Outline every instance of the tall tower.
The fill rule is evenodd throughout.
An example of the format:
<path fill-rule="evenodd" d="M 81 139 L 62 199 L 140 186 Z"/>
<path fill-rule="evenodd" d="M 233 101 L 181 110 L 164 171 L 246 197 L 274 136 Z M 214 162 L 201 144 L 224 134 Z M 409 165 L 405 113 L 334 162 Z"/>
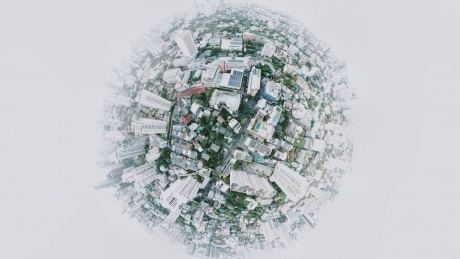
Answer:
<path fill-rule="evenodd" d="M 121 161 L 128 158 L 133 158 L 147 153 L 148 139 L 149 138 L 145 136 L 141 136 L 132 140 L 131 142 L 124 144 L 118 148 L 116 152 L 117 158 L 120 162 Z"/>
<path fill-rule="evenodd" d="M 120 183 L 122 182 L 122 178 L 123 170 L 124 168 L 125 170 L 126 166 L 122 166 L 114 169 L 109 172 L 106 179 L 93 186 L 96 189 L 106 188 L 115 186 Z"/>
<path fill-rule="evenodd" d="M 132 127 L 133 131 L 137 134 L 154 134 L 158 133 L 159 134 L 166 133 L 167 129 L 167 124 L 169 124 L 165 121 L 151 119 L 145 118 L 141 118 L 136 121 L 132 122 Z"/>
<path fill-rule="evenodd" d="M 151 37 L 147 35 L 145 35 L 140 39 L 139 43 L 146 49 L 151 53 L 155 55 L 160 53 L 164 44 L 164 43 L 163 39 L 159 36 L 158 35 L 154 35 Z"/>
<path fill-rule="evenodd" d="M 275 168 L 273 173 L 270 177 L 270 181 L 275 182 L 281 189 L 285 193 L 287 198 L 291 201 L 296 202 L 303 198 L 308 190 L 309 184 L 307 180 L 302 176 L 282 163 L 278 162 Z"/>
<path fill-rule="evenodd" d="M 177 44 L 182 52 L 186 57 L 194 58 L 198 51 L 195 44 L 194 40 L 189 30 L 185 30 L 177 33 L 175 40 Z"/>
<path fill-rule="evenodd" d="M 122 93 L 113 92 L 106 100 L 105 98 L 105 102 L 109 104 L 119 105 L 129 107 L 134 101 L 133 99 L 128 96 L 127 96 Z"/>
<path fill-rule="evenodd" d="M 199 189 L 200 183 L 196 179 L 191 176 L 186 177 L 188 178 L 183 179 L 179 179 L 174 182 L 170 187 L 161 194 L 160 199 L 161 205 L 166 208 L 174 211 L 180 207 L 180 205 L 184 204 L 196 197 Z"/>
<path fill-rule="evenodd" d="M 172 105 L 173 104 L 169 101 L 163 98 L 148 91 L 144 90 L 142 90 L 138 96 L 137 95 L 136 101 L 143 105 L 148 106 L 146 107 L 154 108 L 166 111 L 169 111 Z"/>

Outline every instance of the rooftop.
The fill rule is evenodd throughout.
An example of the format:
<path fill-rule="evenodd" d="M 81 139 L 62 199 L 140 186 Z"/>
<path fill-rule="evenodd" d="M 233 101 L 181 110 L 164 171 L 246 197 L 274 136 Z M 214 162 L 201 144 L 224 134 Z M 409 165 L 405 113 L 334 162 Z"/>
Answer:
<path fill-rule="evenodd" d="M 203 85 L 198 85 L 200 86 L 196 86 L 184 91 L 177 94 L 177 98 L 188 97 L 193 95 L 196 94 L 202 93 L 206 91 L 206 87 Z"/>

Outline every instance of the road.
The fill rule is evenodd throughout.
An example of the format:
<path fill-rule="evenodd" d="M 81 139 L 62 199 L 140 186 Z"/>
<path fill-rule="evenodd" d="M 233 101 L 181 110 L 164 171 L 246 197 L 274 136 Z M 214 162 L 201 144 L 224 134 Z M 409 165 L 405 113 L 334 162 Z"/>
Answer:
<path fill-rule="evenodd" d="M 256 105 L 261 96 L 261 91 L 258 91 L 256 95 L 250 101 L 246 102 L 244 100 L 246 99 L 247 81 L 246 77 L 244 77 L 243 83 L 244 81 L 241 97 L 242 95 L 241 99 L 242 105 L 249 106 L 243 108 L 243 113 L 247 115 L 248 115 L 248 119 L 242 127 L 240 131 L 235 139 L 232 143 L 228 150 L 228 152 L 226 156 L 223 161 L 222 166 L 217 170 L 216 171 L 219 176 L 222 171 L 223 167 L 228 163 L 230 159 L 236 144 L 242 141 L 242 137 L 245 132 L 246 127 L 247 127 L 251 120 L 254 116 L 256 111 L 255 109 L 255 105 Z"/>

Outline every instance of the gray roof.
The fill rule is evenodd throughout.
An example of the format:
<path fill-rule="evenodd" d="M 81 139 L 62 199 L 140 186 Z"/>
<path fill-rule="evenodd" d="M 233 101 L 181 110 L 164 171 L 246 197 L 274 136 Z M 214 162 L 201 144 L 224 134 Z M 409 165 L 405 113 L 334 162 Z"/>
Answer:
<path fill-rule="evenodd" d="M 202 155 L 202 159 L 206 160 L 207 161 L 208 161 L 210 157 L 207 153 L 203 153 Z"/>
<path fill-rule="evenodd" d="M 219 151 L 220 147 L 221 146 L 217 146 L 217 145 L 213 143 L 210 148 L 214 151 L 217 152 Z"/>

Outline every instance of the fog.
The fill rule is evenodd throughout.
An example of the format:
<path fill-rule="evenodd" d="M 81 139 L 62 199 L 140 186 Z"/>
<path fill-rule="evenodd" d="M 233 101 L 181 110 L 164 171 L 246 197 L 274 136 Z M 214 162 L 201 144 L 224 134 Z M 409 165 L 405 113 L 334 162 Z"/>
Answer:
<path fill-rule="evenodd" d="M 460 234 L 459 171 L 457 163 L 460 122 L 459 57 L 460 38 L 458 31 L 460 20 L 457 14 L 460 4 L 455 1 L 408 0 L 404 1 L 256 1 L 300 19 L 317 38 L 328 43 L 339 57 L 347 60 L 349 80 L 360 98 L 353 103 L 352 128 L 356 145 L 353 172 L 345 175 L 337 198 L 323 209 L 319 225 L 293 248 L 277 252 L 274 258 L 459 258 L 458 238 Z M 4 142 L 0 146 L 3 185 L 1 189 L 0 258 L 168 258 L 190 258 L 185 254 L 173 248 L 162 234 L 151 236 L 142 229 L 135 220 L 121 214 L 121 209 L 111 195 L 110 190 L 96 191 L 90 185 L 103 176 L 95 167 L 98 135 L 96 120 L 111 66 L 119 64 L 128 52 L 129 41 L 135 40 L 163 17 L 192 5 L 186 0 L 155 1 L 6 1 L 0 3 L 0 76 L 2 92 L 0 96 L 1 134 Z"/>

